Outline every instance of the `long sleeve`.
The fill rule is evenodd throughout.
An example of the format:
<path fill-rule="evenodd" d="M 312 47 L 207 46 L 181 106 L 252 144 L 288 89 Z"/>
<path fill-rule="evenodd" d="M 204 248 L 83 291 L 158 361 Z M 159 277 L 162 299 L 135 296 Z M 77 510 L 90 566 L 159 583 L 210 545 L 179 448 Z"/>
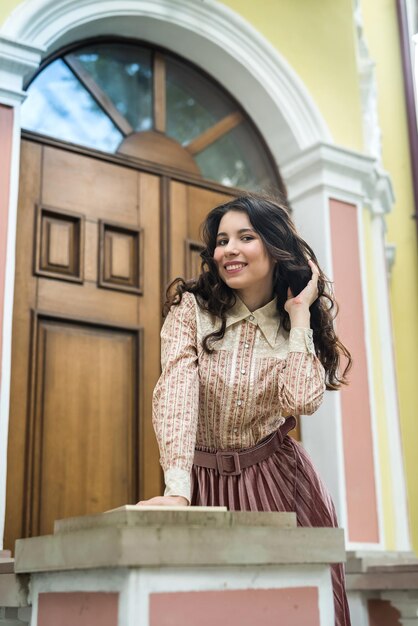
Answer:
<path fill-rule="evenodd" d="M 161 333 L 161 353 L 162 373 L 153 393 L 153 423 L 160 451 L 160 462 L 164 472 L 166 488 L 164 495 L 173 495 L 182 496 L 190 500 L 190 474 L 193 461 L 197 426 L 199 385 L 197 361 L 197 347 L 196 318 L 194 296 L 186 292 L 183 296 L 180 304 L 172 307 L 164 323 Z"/>
<path fill-rule="evenodd" d="M 292 328 L 289 337 L 289 351 L 279 378 L 279 391 L 284 416 L 291 415 L 309 415 L 316 411 L 322 401 L 325 389 L 325 370 L 315 353 L 312 329 L 298 328 Z"/>

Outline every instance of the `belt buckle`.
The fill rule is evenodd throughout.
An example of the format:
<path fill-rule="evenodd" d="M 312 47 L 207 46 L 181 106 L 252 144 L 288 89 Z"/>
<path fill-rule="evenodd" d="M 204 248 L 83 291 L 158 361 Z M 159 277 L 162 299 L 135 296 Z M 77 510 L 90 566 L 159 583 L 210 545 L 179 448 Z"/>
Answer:
<path fill-rule="evenodd" d="M 238 452 L 227 452 L 217 451 L 216 456 L 217 466 L 219 474 L 227 476 L 235 476 L 241 474 L 241 470 L 240 465 L 239 456 Z M 233 470 L 228 470 L 224 465 L 224 458 L 229 458 L 233 459 L 234 466 Z"/>

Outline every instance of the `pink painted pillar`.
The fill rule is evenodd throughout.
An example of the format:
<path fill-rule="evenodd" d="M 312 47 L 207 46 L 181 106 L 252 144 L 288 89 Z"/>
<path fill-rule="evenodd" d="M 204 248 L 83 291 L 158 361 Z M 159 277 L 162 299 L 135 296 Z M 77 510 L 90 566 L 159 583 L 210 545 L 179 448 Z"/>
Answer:
<path fill-rule="evenodd" d="M 11 162 L 12 150 L 13 120 L 14 113 L 13 108 L 0 104 L 0 144 L 1 148 L 0 153 L 0 382 L 2 373 L 2 363 L 1 358 L 3 346 L 4 293 L 5 286 L 7 248 L 8 217 L 10 189 Z"/>
<path fill-rule="evenodd" d="M 330 215 L 333 263 L 336 298 L 340 306 L 340 312 L 337 318 L 337 329 L 338 335 L 351 352 L 354 363 L 349 375 L 350 385 L 341 391 L 342 404 L 343 444 L 347 501 L 348 535 L 349 542 L 379 543 L 379 536 L 372 428 L 367 362 L 364 317 L 364 305 L 362 295 L 362 283 L 357 215 L 357 207 L 350 203 L 330 199 Z"/>
<path fill-rule="evenodd" d="M 37 622 L 38 626 L 118 626 L 118 604 L 119 594 L 112 592 L 108 593 L 102 592 L 53 592 L 49 593 L 40 593 L 38 597 L 38 609 Z"/>
<path fill-rule="evenodd" d="M 253 626 L 258 623 L 267 626 L 276 626 L 280 624 L 288 626 L 320 626 L 320 619 L 318 589 L 314 587 L 300 587 L 296 588 L 226 590 L 222 591 L 204 591 L 161 593 L 151 593 L 150 598 L 150 617 L 149 626 L 178 626 L 179 622 L 183 626 L 212 626 L 216 624 L 228 624 L 228 626 Z"/>
<path fill-rule="evenodd" d="M 368 604 L 369 626 L 401 626 L 399 611 L 391 605 L 389 601 L 377 599 L 369 599 Z"/>

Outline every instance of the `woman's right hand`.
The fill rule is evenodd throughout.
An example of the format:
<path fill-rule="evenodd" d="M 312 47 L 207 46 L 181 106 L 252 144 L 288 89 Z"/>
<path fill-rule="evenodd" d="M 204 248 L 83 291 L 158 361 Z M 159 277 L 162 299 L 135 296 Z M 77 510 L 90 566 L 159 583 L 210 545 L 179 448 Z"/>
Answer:
<path fill-rule="evenodd" d="M 142 501 L 138 502 L 136 506 L 189 506 L 189 502 L 185 497 L 179 496 L 158 496 Z"/>

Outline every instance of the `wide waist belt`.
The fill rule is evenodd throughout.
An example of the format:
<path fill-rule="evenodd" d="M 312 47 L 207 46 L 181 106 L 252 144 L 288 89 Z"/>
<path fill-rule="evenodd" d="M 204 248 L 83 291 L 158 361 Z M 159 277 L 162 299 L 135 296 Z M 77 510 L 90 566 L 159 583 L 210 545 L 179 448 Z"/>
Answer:
<path fill-rule="evenodd" d="M 243 469 L 260 462 L 266 459 L 280 448 L 287 433 L 296 426 L 296 419 L 292 416 L 285 420 L 285 423 L 274 433 L 255 446 L 241 451 L 226 451 L 208 452 L 195 450 L 194 461 L 194 465 L 207 468 L 218 470 L 219 474 L 229 476 L 239 475 Z"/>

